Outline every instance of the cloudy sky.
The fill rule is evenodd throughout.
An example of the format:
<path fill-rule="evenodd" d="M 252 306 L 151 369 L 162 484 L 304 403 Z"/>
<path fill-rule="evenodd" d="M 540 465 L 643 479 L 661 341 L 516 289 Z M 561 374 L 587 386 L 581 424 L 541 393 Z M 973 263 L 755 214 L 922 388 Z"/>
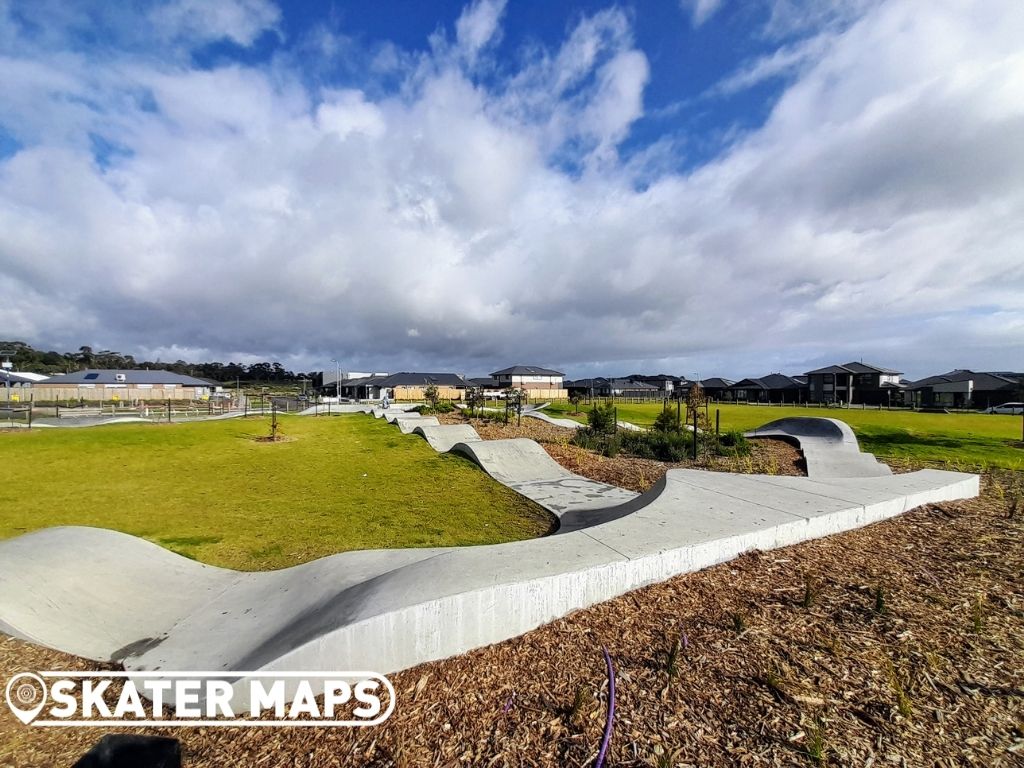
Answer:
<path fill-rule="evenodd" d="M 879 2 L 844 0 L 652 0 L 621 4 L 480 0 L 468 4 L 401 0 L 275 3 L 271 0 L 85 2 L 0 0 L 0 337 L 63 350 L 88 345 L 162 359 L 276 359 L 295 369 L 333 368 L 332 356 L 352 370 L 453 370 L 476 375 L 510 363 L 547 364 L 576 375 L 660 372 L 738 377 L 862 358 L 918 376 L 959 367 L 1024 370 L 1024 4 L 1018 0 Z"/>

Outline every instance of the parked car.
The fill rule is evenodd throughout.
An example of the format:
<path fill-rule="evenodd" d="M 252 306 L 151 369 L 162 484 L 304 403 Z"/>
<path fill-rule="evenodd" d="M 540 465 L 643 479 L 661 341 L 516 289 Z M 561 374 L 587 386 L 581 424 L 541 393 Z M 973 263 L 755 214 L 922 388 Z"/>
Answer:
<path fill-rule="evenodd" d="M 1018 415 L 1024 413 L 1024 402 L 1009 402 L 1001 405 L 988 408 L 984 411 L 985 413 L 1002 414 L 1013 414 Z"/>

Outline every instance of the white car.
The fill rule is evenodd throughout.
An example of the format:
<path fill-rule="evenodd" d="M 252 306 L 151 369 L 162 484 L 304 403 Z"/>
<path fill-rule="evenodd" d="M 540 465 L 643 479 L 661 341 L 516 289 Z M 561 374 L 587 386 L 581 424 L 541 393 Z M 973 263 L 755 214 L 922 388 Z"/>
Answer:
<path fill-rule="evenodd" d="M 991 407 L 985 410 L 985 413 L 1004 414 L 1024 414 L 1024 402 L 1009 402 L 998 406 Z"/>

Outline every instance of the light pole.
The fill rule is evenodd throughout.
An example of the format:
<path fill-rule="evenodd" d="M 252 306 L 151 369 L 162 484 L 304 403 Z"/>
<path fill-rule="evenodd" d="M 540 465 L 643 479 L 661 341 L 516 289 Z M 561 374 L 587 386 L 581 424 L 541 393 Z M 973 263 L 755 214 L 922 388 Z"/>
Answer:
<path fill-rule="evenodd" d="M 336 363 L 336 394 L 339 405 L 340 403 L 340 387 L 341 377 L 340 364 L 340 360 L 332 358 L 331 361 Z"/>

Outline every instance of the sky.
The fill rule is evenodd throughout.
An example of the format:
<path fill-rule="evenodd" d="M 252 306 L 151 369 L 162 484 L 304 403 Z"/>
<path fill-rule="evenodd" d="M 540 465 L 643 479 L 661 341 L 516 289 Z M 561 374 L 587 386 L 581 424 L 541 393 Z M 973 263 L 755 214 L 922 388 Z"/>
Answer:
<path fill-rule="evenodd" d="M 862 359 L 918 377 L 958 368 L 1024 371 L 1024 4 L 1017 0 L 883 2 L 872 0 L 651 0 L 629 3 L 476 0 L 472 2 L 207 0 L 131 1 L 0 0 L 0 337 L 60 351 L 87 345 L 162 360 L 278 360 L 290 369 L 374 371 L 433 370 L 480 375 L 511 364 L 545 365 L 578 376 L 648 373 L 739 378 Z"/>

